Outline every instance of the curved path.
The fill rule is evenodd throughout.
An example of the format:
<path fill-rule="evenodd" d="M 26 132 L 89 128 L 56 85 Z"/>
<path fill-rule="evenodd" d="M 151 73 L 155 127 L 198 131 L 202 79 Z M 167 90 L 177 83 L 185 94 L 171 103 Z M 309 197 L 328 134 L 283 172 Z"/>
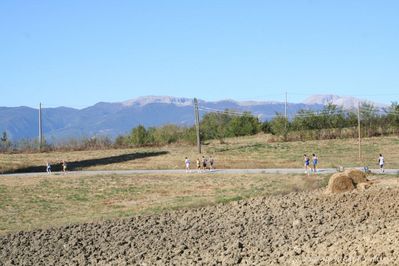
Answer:
<path fill-rule="evenodd" d="M 197 174 L 202 174 L 206 173 L 211 174 L 305 174 L 303 168 L 266 168 L 262 169 L 216 169 L 211 171 L 207 170 L 198 172 L 197 170 L 192 170 L 188 173 Z M 116 174 L 120 175 L 139 174 L 189 174 L 183 169 L 174 169 L 152 170 L 140 169 L 142 170 L 93 170 L 75 171 L 67 172 L 68 175 L 101 175 Z M 385 169 L 385 173 L 381 173 L 379 169 L 370 169 L 372 174 L 380 174 L 399 175 L 399 169 Z M 36 172 L 34 173 L 27 173 L 5 174 L 0 174 L 0 177 L 5 176 L 40 176 L 48 173 L 44 172 Z M 337 169 L 333 168 L 322 168 L 318 170 L 317 174 L 331 174 L 337 172 Z M 51 175 L 58 175 L 63 174 L 62 172 L 52 172 Z M 356 169 L 363 170 L 360 167 L 356 167 Z"/>

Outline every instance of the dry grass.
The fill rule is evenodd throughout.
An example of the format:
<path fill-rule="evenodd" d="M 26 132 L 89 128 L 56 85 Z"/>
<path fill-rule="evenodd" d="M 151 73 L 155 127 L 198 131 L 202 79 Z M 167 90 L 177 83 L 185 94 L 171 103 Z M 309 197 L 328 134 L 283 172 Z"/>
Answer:
<path fill-rule="evenodd" d="M 16 231 L 92 221 L 142 214 L 149 214 L 172 209 L 195 207 L 258 196 L 317 188 L 326 185 L 326 177 L 285 176 L 273 175 L 220 175 L 213 173 L 197 173 L 184 175 L 137 175 L 127 176 L 113 175 L 109 176 L 47 175 L 32 177 L 19 177 L 11 176 L 0 178 L 0 234 Z"/>
<path fill-rule="evenodd" d="M 203 147 L 203 154 L 207 156 L 211 155 L 215 158 L 216 168 L 278 168 L 282 167 L 295 168 L 302 167 L 302 159 L 304 153 L 310 154 L 317 153 L 319 157 L 319 167 L 336 167 L 340 165 L 347 167 L 362 166 L 377 167 L 378 154 L 383 153 L 386 160 L 386 168 L 399 168 L 399 137 L 383 137 L 363 139 L 362 143 L 363 161 L 358 161 L 358 141 L 354 139 L 295 142 L 270 142 L 270 135 L 259 134 L 255 136 L 238 138 L 226 139 L 224 145 L 216 141 L 207 142 Z M 173 169 L 184 168 L 184 159 L 187 155 L 194 165 L 196 158 L 201 157 L 197 153 L 196 146 L 178 144 L 157 148 L 148 148 L 90 151 L 61 152 L 26 154 L 0 154 L 0 172 L 7 172 L 28 170 L 35 171 L 44 171 L 45 162 L 49 161 L 58 167 L 62 160 L 66 160 L 74 170 L 85 169 L 89 170 L 140 169 Z"/>

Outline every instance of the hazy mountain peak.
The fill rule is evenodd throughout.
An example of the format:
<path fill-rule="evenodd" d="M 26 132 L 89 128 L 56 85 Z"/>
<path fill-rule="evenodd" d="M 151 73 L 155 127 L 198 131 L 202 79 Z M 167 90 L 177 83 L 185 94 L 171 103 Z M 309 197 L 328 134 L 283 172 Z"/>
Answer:
<path fill-rule="evenodd" d="M 281 102 L 275 101 L 263 101 L 249 100 L 239 101 L 231 99 L 224 99 L 226 100 L 222 100 L 214 102 L 207 102 L 210 103 L 220 103 L 227 102 L 232 103 L 238 106 L 244 107 L 257 106 L 269 104 L 281 104 Z M 202 101 L 205 102 L 207 101 Z"/>
<path fill-rule="evenodd" d="M 384 104 L 376 103 L 361 99 L 350 96 L 340 96 L 329 94 L 331 95 L 313 95 L 304 100 L 303 103 L 308 104 L 319 104 L 326 105 L 331 103 L 332 104 L 343 107 L 345 109 L 352 109 L 357 107 L 359 103 L 369 103 L 377 107 L 382 107 L 387 106 Z"/>
<path fill-rule="evenodd" d="M 281 104 L 281 102 L 275 101 L 242 101 L 238 102 L 240 106 L 256 106 L 268 104 Z"/>
<path fill-rule="evenodd" d="M 146 96 L 140 97 L 122 102 L 122 105 L 126 107 L 135 106 L 144 106 L 150 104 L 173 104 L 177 106 L 189 106 L 193 105 L 193 99 L 191 98 L 178 97 L 166 96 L 155 96 Z M 254 106 L 268 104 L 274 104 L 280 102 L 270 101 L 238 101 L 231 99 L 226 99 L 218 101 L 207 101 L 199 99 L 198 100 L 199 103 L 212 103 L 217 104 L 225 102 L 229 102 L 236 105 L 245 107 L 246 106 Z"/>
<path fill-rule="evenodd" d="M 133 105 L 144 106 L 148 104 L 152 104 L 157 103 L 157 104 L 161 103 L 168 104 L 173 104 L 179 106 L 188 106 L 193 105 L 193 99 L 180 97 L 164 96 L 142 96 L 144 97 L 139 97 L 135 99 L 129 100 L 122 102 L 123 105 L 128 107 Z"/>

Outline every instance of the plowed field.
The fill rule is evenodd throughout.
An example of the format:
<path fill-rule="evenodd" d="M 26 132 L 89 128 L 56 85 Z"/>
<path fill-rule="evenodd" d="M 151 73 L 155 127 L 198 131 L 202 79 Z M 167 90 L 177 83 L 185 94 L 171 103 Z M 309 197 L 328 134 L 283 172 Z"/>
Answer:
<path fill-rule="evenodd" d="M 365 191 L 331 195 L 327 195 L 323 191 L 303 192 L 258 198 L 201 208 L 175 211 L 151 216 L 138 216 L 133 218 L 96 223 L 79 224 L 44 230 L 14 233 L 0 237 L 0 265 L 84 265 L 88 264 L 103 265 L 231 265 L 272 265 L 276 264 L 291 265 L 312 265 L 341 264 L 364 265 L 374 264 L 389 265 L 399 265 L 399 190 L 396 179 L 389 186 L 375 185 Z"/>

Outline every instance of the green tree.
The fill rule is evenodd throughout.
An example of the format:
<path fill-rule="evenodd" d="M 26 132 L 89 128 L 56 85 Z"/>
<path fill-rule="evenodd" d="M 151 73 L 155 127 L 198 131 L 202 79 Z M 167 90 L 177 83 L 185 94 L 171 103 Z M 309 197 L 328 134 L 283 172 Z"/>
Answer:
<path fill-rule="evenodd" d="M 386 116 L 386 123 L 383 123 L 394 133 L 395 131 L 396 133 L 399 128 L 399 104 L 396 102 L 392 102 L 390 107 L 386 111 L 387 115 Z"/>
<path fill-rule="evenodd" d="M 342 107 L 339 107 L 336 105 L 330 103 L 325 106 L 321 112 L 321 128 L 326 128 L 330 129 L 337 128 L 341 128 L 345 126 L 345 120 L 344 113 Z"/>
<path fill-rule="evenodd" d="M 364 134 L 369 137 L 374 136 L 377 132 L 379 116 L 377 108 L 373 105 L 365 102 L 360 104 L 360 119 Z"/>
<path fill-rule="evenodd" d="M 10 149 L 12 145 L 10 141 L 9 140 L 8 135 L 6 131 L 4 131 L 1 136 L 0 141 L 1 141 L 0 144 L 0 150 L 2 151 L 6 151 Z"/>
<path fill-rule="evenodd" d="M 182 139 L 184 141 L 188 143 L 193 145 L 196 144 L 197 139 L 196 138 L 196 131 L 195 127 L 191 127 L 189 128 L 184 128 Z"/>
<path fill-rule="evenodd" d="M 205 114 L 200 124 L 201 138 L 202 140 L 211 139 L 218 139 L 222 141 L 225 138 L 234 136 L 229 130 L 229 125 L 232 119 L 234 118 L 230 115 L 227 109 L 224 113 L 218 113 L 214 112 Z"/>
<path fill-rule="evenodd" d="M 116 137 L 115 142 L 115 146 L 118 147 L 125 147 L 129 145 L 129 138 L 128 136 L 120 135 Z"/>
<path fill-rule="evenodd" d="M 183 133 L 183 129 L 175 125 L 167 125 L 154 129 L 153 137 L 154 135 L 154 141 L 158 144 L 168 144 L 176 142 L 182 137 Z"/>
<path fill-rule="evenodd" d="M 319 129 L 319 124 L 321 124 L 317 121 L 317 117 L 316 115 L 313 111 L 302 109 L 303 110 L 299 110 L 295 117 L 293 119 L 291 123 L 292 129 L 298 131 L 302 131 L 315 129 Z"/>
<path fill-rule="evenodd" d="M 261 125 L 261 130 L 265 133 L 272 133 L 271 128 L 270 122 L 268 121 L 264 121 Z"/>
<path fill-rule="evenodd" d="M 132 131 L 129 137 L 129 140 L 130 144 L 137 146 L 142 146 L 147 144 L 149 139 L 149 135 L 147 131 L 144 126 L 140 125 L 132 129 Z"/>
<path fill-rule="evenodd" d="M 248 112 L 245 112 L 244 114 L 240 116 L 236 116 L 231 119 L 229 125 L 229 129 L 230 135 L 237 136 L 241 136 L 252 135 L 257 134 L 260 130 L 260 123 L 257 117 L 255 117 Z"/>
<path fill-rule="evenodd" d="M 283 140 L 287 140 L 288 134 L 290 128 L 290 124 L 287 118 L 283 115 L 279 113 L 270 121 L 270 125 L 272 134 L 276 135 L 281 136 L 285 139 Z"/>

